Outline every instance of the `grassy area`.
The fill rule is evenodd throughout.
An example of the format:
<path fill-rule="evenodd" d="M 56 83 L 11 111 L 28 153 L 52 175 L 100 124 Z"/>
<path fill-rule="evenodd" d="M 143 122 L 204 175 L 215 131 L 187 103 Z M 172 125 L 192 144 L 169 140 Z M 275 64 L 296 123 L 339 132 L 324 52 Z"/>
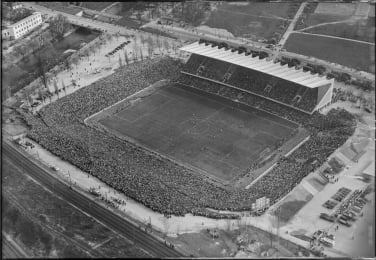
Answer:
<path fill-rule="evenodd" d="M 309 29 L 305 31 L 310 33 L 317 34 L 321 34 L 334 36 L 370 42 L 375 42 L 375 18 L 369 18 L 364 20 L 359 20 L 354 23 L 348 23 L 330 24 Z"/>
<path fill-rule="evenodd" d="M 374 73 L 375 71 L 374 64 L 374 54 L 373 50 L 374 46 L 369 44 L 356 42 L 345 40 L 314 35 L 293 33 L 288 39 L 285 45 L 287 51 L 293 52 L 340 64 L 349 67 L 359 70 Z"/>
<path fill-rule="evenodd" d="M 113 3 L 114 2 L 82 2 L 82 4 L 81 6 L 86 8 L 98 11 L 102 11 L 105 8 Z"/>
<path fill-rule="evenodd" d="M 277 38 L 282 35 L 288 24 L 287 20 L 279 19 L 277 18 L 292 18 L 299 7 L 299 4 L 293 3 L 270 3 L 252 2 L 247 5 L 234 5 L 230 3 L 222 3 L 216 10 L 212 12 L 209 18 L 205 23 L 208 27 L 225 29 L 237 37 L 241 37 L 250 38 L 255 40 L 260 39 L 271 39 L 273 36 Z"/>
<path fill-rule="evenodd" d="M 123 257 L 146 257 L 145 253 L 129 242 L 95 220 L 75 208 L 49 191 L 45 190 L 42 186 L 36 183 L 9 161 L 6 158 L 3 162 L 4 170 L 2 174 L 3 202 L 3 227 L 5 227 L 7 232 L 13 234 L 16 238 L 21 240 L 36 257 L 89 257 L 87 250 L 92 256 Z"/>
<path fill-rule="evenodd" d="M 301 29 L 312 26 L 324 23 L 334 22 L 346 20 L 350 18 L 350 16 L 346 16 L 333 14 L 319 14 L 313 13 L 315 14 L 309 14 L 304 20 L 304 21 L 303 25 L 301 25 L 296 29 Z"/>
<path fill-rule="evenodd" d="M 117 14 L 123 17 L 120 20 L 116 21 L 116 24 L 123 26 L 129 27 L 130 28 L 137 29 L 142 25 L 127 16 L 127 14 L 123 13 Z"/>
<path fill-rule="evenodd" d="M 80 28 L 69 35 L 62 40 L 54 43 L 51 45 L 47 45 L 34 53 L 29 54 L 29 55 L 17 63 L 11 65 L 3 70 L 2 85 L 3 90 L 8 86 L 10 86 L 12 94 L 18 91 L 28 84 L 32 82 L 36 77 L 36 73 L 37 69 L 36 65 L 37 61 L 37 55 L 41 53 L 55 59 L 55 63 L 51 64 L 52 68 L 54 66 L 64 58 L 63 54 L 65 50 L 71 49 L 78 50 L 81 43 L 84 42 L 88 43 L 94 39 L 99 35 L 99 32 L 94 31 L 90 31 L 85 28 Z"/>

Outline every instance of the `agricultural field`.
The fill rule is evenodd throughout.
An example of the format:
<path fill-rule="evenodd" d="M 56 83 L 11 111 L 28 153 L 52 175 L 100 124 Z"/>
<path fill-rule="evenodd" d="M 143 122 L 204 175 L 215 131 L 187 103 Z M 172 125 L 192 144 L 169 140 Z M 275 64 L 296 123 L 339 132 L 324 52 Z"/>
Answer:
<path fill-rule="evenodd" d="M 269 40 L 274 37 L 278 38 L 277 34 L 282 35 L 289 22 L 288 19 L 292 19 L 299 7 L 299 3 L 268 3 L 254 2 L 240 5 L 224 2 L 217 7 L 216 10 L 212 11 L 208 19 L 202 24 L 214 28 L 218 28 L 225 29 L 231 33 L 236 37 L 242 37 L 256 40 L 259 39 L 265 39 Z"/>
<path fill-rule="evenodd" d="M 375 73 L 374 62 L 374 54 L 373 50 L 374 46 L 370 44 L 339 39 L 307 34 L 292 33 L 288 39 L 285 45 L 286 50 L 292 52 L 325 60 L 359 70 L 368 72 Z"/>
<path fill-rule="evenodd" d="M 279 142 L 290 138 L 297 125 L 293 123 L 250 107 L 237 108 L 231 103 L 226 103 L 222 100 L 217 100 L 212 97 L 200 95 L 178 85 L 163 87 L 143 100 L 99 121 L 108 130 L 126 138 L 130 138 L 137 143 L 182 163 L 188 163 L 202 172 L 219 181 L 226 184 L 235 180 L 254 162 L 262 159 L 272 153 Z"/>

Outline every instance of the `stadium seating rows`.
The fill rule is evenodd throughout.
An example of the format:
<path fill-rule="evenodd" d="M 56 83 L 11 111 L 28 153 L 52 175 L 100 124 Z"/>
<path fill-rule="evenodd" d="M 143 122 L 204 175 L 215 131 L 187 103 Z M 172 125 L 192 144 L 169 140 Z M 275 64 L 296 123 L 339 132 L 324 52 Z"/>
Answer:
<path fill-rule="evenodd" d="M 317 89 L 305 89 L 306 94 L 301 96 L 301 98 L 297 100 L 294 99 L 301 89 L 301 85 L 282 79 L 277 78 L 270 75 L 243 67 L 229 64 L 229 63 L 210 58 L 195 54 L 192 54 L 185 66 L 183 71 L 220 82 L 224 82 L 228 84 L 281 102 L 304 110 L 311 113 L 317 103 Z M 229 70 L 231 66 L 231 72 L 225 77 L 226 74 Z"/>

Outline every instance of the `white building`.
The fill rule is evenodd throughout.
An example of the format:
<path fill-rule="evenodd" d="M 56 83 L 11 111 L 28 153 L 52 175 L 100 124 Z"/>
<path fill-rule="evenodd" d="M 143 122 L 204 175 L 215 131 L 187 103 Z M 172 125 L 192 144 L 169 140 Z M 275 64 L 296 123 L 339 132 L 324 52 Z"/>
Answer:
<path fill-rule="evenodd" d="M 36 27 L 42 23 L 42 17 L 41 13 L 37 12 L 34 12 L 33 14 L 13 24 L 6 27 L 7 28 L 2 28 L 2 38 L 5 39 L 17 39 L 28 33 L 34 29 Z"/>

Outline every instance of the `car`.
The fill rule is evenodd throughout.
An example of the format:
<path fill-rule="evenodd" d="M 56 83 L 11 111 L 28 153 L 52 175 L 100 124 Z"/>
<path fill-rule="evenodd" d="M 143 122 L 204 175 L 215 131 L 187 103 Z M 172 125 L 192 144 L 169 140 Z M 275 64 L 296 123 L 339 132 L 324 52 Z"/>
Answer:
<path fill-rule="evenodd" d="M 335 220 L 335 218 L 334 217 L 329 215 L 325 213 L 321 213 L 320 216 L 320 218 L 326 220 L 330 222 L 334 222 Z"/>
<path fill-rule="evenodd" d="M 59 168 L 55 166 L 51 166 L 50 168 L 55 171 L 59 171 Z"/>
<path fill-rule="evenodd" d="M 351 210 L 357 213 L 360 213 L 361 211 L 361 209 L 355 206 L 353 206 L 352 205 Z"/>
<path fill-rule="evenodd" d="M 339 220 L 338 218 L 338 221 L 339 223 L 348 227 L 351 227 L 351 224 L 345 220 L 344 220 L 340 218 Z"/>
<path fill-rule="evenodd" d="M 345 221 L 347 221 L 351 219 L 350 217 L 344 214 L 342 214 L 339 219 L 341 219 Z"/>

